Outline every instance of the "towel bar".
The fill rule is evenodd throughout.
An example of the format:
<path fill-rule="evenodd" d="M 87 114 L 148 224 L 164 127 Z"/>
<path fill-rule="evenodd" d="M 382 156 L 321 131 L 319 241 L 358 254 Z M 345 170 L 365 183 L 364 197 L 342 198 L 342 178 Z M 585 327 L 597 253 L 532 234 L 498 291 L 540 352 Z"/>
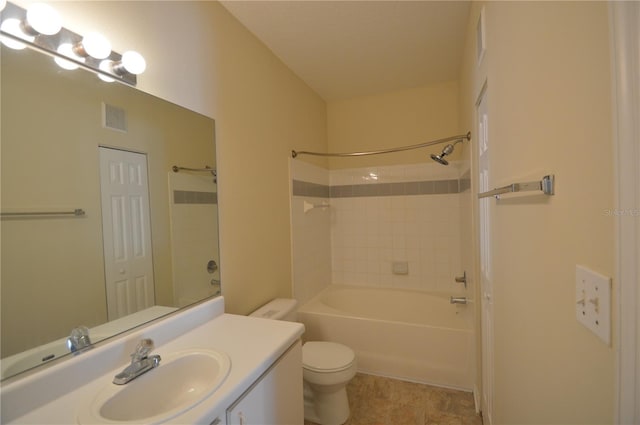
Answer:
<path fill-rule="evenodd" d="M 53 211 L 31 212 L 26 211 L 20 212 L 4 212 L 0 213 L 0 216 L 5 217 L 33 216 L 45 216 L 72 215 L 77 217 L 85 215 L 85 211 L 79 208 L 72 211 Z"/>
<path fill-rule="evenodd" d="M 539 181 L 515 183 L 478 194 L 478 198 L 483 198 L 495 195 L 496 199 L 500 199 L 500 195 L 510 193 L 529 191 L 540 190 L 546 195 L 554 195 L 555 178 L 554 175 L 546 175 Z"/>

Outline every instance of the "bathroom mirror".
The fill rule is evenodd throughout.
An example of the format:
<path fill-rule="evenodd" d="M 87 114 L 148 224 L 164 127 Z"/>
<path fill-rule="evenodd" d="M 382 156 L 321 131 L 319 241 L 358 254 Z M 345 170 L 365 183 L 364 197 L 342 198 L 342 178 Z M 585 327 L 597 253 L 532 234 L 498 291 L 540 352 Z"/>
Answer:
<path fill-rule="evenodd" d="M 105 82 L 85 69 L 65 70 L 56 65 L 52 57 L 30 49 L 14 50 L 2 46 L 1 66 L 1 282 L 1 319 L 2 379 L 67 355 L 79 346 L 68 338 L 75 327 L 86 326 L 93 343 L 220 293 L 217 210 L 217 193 L 214 120 L 122 84 Z M 173 166 L 205 170 L 173 170 Z"/>

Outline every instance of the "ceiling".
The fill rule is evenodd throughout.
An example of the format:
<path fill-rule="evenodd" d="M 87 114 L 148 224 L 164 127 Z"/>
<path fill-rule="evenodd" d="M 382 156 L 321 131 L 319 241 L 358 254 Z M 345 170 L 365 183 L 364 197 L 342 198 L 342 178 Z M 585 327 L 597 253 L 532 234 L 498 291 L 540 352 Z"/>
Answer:
<path fill-rule="evenodd" d="M 470 4 L 470 1 L 312 1 L 221 1 L 224 7 L 258 38 L 294 72 L 325 100 L 336 100 L 419 86 L 457 79 L 459 71 Z"/>

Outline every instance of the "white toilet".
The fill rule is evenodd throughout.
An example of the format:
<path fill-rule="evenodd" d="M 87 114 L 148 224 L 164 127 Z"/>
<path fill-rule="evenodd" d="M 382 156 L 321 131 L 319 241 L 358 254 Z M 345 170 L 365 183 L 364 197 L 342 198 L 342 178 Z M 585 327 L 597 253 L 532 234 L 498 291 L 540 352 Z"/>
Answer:
<path fill-rule="evenodd" d="M 306 420 L 322 425 L 340 425 L 346 422 L 350 413 L 346 390 L 346 384 L 356 375 L 356 363 L 355 354 L 352 349 L 342 344 L 320 341 L 309 341 L 304 344 L 302 349 L 303 361 L 304 399 L 304 416 Z M 296 312 L 297 300 L 279 298 L 271 301 L 250 314 L 250 316 L 279 320 L 296 321 Z"/>

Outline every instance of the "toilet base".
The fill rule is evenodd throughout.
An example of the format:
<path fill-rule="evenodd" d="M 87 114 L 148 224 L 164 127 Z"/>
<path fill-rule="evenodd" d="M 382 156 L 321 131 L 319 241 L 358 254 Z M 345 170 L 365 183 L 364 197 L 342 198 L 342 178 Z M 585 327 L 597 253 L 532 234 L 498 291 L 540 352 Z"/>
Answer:
<path fill-rule="evenodd" d="M 327 388 L 320 388 L 308 383 L 304 380 L 304 418 L 309 421 L 322 425 L 341 425 L 345 423 L 349 417 L 350 411 L 346 389 L 346 384 L 340 388 L 329 391 L 323 391 Z"/>

